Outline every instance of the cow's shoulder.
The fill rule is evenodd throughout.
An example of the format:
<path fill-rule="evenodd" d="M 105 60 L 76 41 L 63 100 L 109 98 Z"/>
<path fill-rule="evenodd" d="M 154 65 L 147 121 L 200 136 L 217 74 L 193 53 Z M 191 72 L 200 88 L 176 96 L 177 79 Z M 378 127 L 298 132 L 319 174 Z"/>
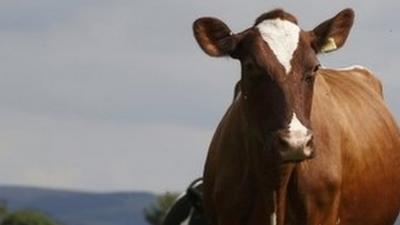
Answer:
<path fill-rule="evenodd" d="M 381 82 L 369 68 L 359 65 L 353 65 L 353 66 L 341 68 L 322 68 L 323 72 L 321 73 L 328 73 L 332 74 L 338 78 L 339 79 L 348 80 L 353 81 L 353 82 L 368 88 L 377 93 L 382 97 L 383 97 L 383 87 Z"/>
<path fill-rule="evenodd" d="M 394 140 L 398 138 L 399 132 L 396 123 L 389 110 L 382 96 L 382 84 L 370 70 L 360 66 L 354 66 L 349 68 L 337 69 L 322 68 L 319 72 L 317 82 L 315 88 L 314 95 L 318 97 L 313 103 L 318 119 L 318 123 L 324 123 L 326 117 L 330 121 L 337 121 L 334 125 L 338 126 L 350 144 L 349 148 L 355 149 L 351 152 L 364 152 L 359 149 L 370 149 L 367 151 L 373 151 L 373 149 L 378 149 L 385 143 L 391 143 L 390 140 Z M 328 123 L 327 127 L 334 126 Z"/>

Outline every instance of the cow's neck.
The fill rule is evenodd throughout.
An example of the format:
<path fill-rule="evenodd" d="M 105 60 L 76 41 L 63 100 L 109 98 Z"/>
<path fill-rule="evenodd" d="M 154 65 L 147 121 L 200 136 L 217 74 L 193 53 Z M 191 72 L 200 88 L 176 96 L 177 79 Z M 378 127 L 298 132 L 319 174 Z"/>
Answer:
<path fill-rule="evenodd" d="M 291 174 L 293 170 L 293 166 L 289 164 L 282 165 L 272 147 L 273 134 L 283 123 L 285 115 L 285 111 L 281 104 L 285 101 L 283 96 L 279 91 L 275 84 L 267 81 L 263 81 L 255 85 L 242 87 L 241 97 L 244 105 L 244 118 L 246 126 L 247 141 L 250 153 L 252 156 L 250 163 L 253 169 L 256 180 L 260 187 L 263 187 L 263 195 L 265 199 L 266 211 L 270 216 L 269 224 L 273 225 L 282 221 L 284 216 L 286 190 Z"/>

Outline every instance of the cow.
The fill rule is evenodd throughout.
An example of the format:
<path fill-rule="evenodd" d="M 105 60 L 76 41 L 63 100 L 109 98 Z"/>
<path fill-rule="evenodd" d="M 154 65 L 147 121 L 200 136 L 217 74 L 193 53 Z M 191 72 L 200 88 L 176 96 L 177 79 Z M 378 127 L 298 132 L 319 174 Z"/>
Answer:
<path fill-rule="evenodd" d="M 346 8 L 308 32 L 300 28 L 295 16 L 281 9 L 276 9 L 258 16 L 253 26 L 239 33 L 233 33 L 226 24 L 217 18 L 205 17 L 197 19 L 193 24 L 194 37 L 203 51 L 211 57 L 230 57 L 239 61 L 241 66 L 241 77 L 235 99 L 220 122 L 210 144 L 204 170 L 204 207 L 206 215 L 211 225 L 369 225 L 393 225 L 398 214 L 400 206 L 400 131 L 383 98 L 381 83 L 372 72 L 361 66 L 339 69 L 321 67 L 317 54 L 332 52 L 342 47 L 347 39 L 354 20 L 354 11 Z"/>
<path fill-rule="evenodd" d="M 202 178 L 198 178 L 191 183 L 184 193 L 181 194 L 170 208 L 167 213 L 165 217 L 163 218 L 162 225 L 207 225 L 207 221 L 204 215 L 203 211 Z"/>

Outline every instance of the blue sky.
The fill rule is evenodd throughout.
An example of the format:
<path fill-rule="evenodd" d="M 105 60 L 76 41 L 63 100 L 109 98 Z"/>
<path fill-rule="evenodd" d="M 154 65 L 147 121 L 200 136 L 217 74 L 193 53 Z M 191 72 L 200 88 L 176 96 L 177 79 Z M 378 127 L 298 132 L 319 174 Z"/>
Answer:
<path fill-rule="evenodd" d="M 334 67 L 344 67 L 356 64 L 365 65 L 375 72 L 384 84 L 385 97 L 396 117 L 400 116 L 399 94 L 400 88 L 400 76 L 396 73 L 398 65 L 400 32 L 396 15 L 400 5 L 399 1 L 331 1 L 327 3 L 319 1 L 241 1 L 182 0 L 160 1 L 107 1 L 73 0 L 65 1 L 43 0 L 28 1 L 18 0 L 0 1 L 0 109 L 0 162 L 3 168 L 0 172 L 0 183 L 28 185 L 100 191 L 131 190 L 148 190 L 152 191 L 181 190 L 193 179 L 200 176 L 210 139 L 217 124 L 232 98 L 234 84 L 239 78 L 239 66 L 236 61 L 224 58 L 218 59 L 208 57 L 199 49 L 192 36 L 191 25 L 196 18 L 203 16 L 221 17 L 236 33 L 250 26 L 258 15 L 279 6 L 297 15 L 301 26 L 305 29 L 310 29 L 345 7 L 353 7 L 356 12 L 356 21 L 350 37 L 345 47 L 337 52 L 320 57 L 324 65 Z"/>

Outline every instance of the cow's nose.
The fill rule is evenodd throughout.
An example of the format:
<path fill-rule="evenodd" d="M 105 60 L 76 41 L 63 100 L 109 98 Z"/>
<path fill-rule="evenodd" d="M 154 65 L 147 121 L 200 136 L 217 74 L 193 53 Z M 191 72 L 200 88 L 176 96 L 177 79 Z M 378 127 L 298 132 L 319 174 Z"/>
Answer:
<path fill-rule="evenodd" d="M 285 133 L 284 135 L 280 135 L 281 142 L 286 146 L 292 149 L 296 150 L 300 149 L 304 149 L 306 147 L 312 147 L 313 137 L 312 131 L 308 130 L 305 134 L 301 132 L 296 131 L 294 132 Z"/>
<path fill-rule="evenodd" d="M 279 151 L 284 161 L 299 161 L 307 159 L 313 156 L 313 135 L 311 130 L 307 130 L 306 132 L 298 131 L 282 131 L 278 133 L 278 140 L 279 146 L 278 144 Z"/>

